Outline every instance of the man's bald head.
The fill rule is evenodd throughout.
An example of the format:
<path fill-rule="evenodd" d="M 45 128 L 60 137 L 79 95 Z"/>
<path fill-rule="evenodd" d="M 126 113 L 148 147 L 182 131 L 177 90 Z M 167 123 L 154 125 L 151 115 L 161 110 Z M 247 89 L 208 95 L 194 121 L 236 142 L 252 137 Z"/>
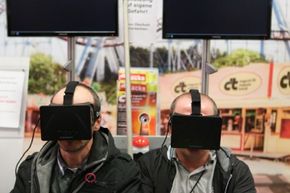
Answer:
<path fill-rule="evenodd" d="M 170 113 L 173 114 L 174 112 L 184 114 L 190 115 L 192 111 L 191 106 L 192 99 L 191 98 L 191 94 L 189 93 L 185 93 L 176 97 L 173 101 L 170 108 Z M 201 114 L 206 115 L 217 115 L 219 114 L 217 106 L 213 99 L 206 95 L 202 94 L 200 94 L 201 100 Z"/>
<path fill-rule="evenodd" d="M 87 85 L 80 83 L 76 86 L 73 96 L 73 99 L 72 104 L 90 103 L 93 104 L 94 108 L 94 111 L 99 112 L 100 112 L 100 106 L 101 108 L 100 100 L 98 96 L 93 90 L 92 88 L 87 86 Z M 51 104 L 63 104 L 65 92 L 66 86 L 55 93 L 53 97 L 51 99 Z"/>

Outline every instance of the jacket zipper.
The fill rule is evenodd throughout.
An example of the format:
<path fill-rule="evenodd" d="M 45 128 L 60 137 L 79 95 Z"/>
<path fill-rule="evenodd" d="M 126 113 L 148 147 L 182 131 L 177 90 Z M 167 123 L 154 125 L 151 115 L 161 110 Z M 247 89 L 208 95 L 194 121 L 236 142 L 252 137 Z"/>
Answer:
<path fill-rule="evenodd" d="M 230 176 L 227 182 L 224 193 L 227 193 L 228 188 L 233 175 L 231 173 Z"/>
<path fill-rule="evenodd" d="M 73 189 L 73 188 L 67 190 L 72 190 L 70 191 L 66 191 L 69 192 L 76 193 L 82 188 L 85 183 L 85 181 L 81 181 L 78 185 L 78 186 Z M 104 162 L 101 162 L 95 169 L 90 172 L 95 173 L 104 165 Z M 74 181 L 75 183 L 76 179 L 77 178 L 73 179 L 71 183 L 69 184 L 73 184 Z"/>

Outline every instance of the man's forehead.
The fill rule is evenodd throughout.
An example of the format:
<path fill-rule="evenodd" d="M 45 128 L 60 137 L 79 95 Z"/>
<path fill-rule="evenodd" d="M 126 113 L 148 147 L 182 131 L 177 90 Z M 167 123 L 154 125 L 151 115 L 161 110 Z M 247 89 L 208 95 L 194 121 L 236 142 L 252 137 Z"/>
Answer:
<path fill-rule="evenodd" d="M 184 113 L 188 114 L 189 113 L 190 115 L 191 111 L 191 98 L 190 94 L 189 96 L 187 95 L 185 95 L 183 96 L 176 101 L 176 103 L 175 107 L 174 112 L 180 113 Z"/>
<path fill-rule="evenodd" d="M 182 96 L 176 101 L 175 112 L 183 113 L 187 113 L 187 114 L 192 112 L 191 105 L 192 99 L 190 94 Z M 212 106 L 213 106 L 212 102 L 206 96 L 202 95 L 201 96 L 201 113 L 206 115 L 210 115 L 214 114 Z"/>
<path fill-rule="evenodd" d="M 74 104 L 81 103 L 85 103 L 87 102 L 94 103 L 94 100 L 92 94 L 91 95 L 90 91 L 83 87 L 79 86 L 77 86 L 75 90 L 73 98 L 73 102 Z M 65 93 L 65 88 L 62 89 L 56 93 L 52 100 L 52 103 L 57 104 L 63 104 L 63 100 Z"/>
<path fill-rule="evenodd" d="M 192 98 L 191 100 L 191 95 L 189 94 L 185 95 L 184 95 L 179 98 L 176 102 L 176 107 L 181 106 L 189 106 L 187 105 L 191 106 Z"/>

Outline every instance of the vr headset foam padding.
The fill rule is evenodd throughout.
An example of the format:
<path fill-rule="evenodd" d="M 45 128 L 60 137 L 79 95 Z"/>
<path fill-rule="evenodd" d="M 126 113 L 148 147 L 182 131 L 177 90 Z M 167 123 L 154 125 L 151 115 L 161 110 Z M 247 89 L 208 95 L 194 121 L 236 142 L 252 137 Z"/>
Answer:
<path fill-rule="evenodd" d="M 68 106 L 62 105 L 59 106 L 55 105 L 50 106 L 40 106 L 41 128 L 41 136 L 42 140 L 86 140 L 91 139 L 92 135 L 92 107 L 89 105 L 66 105 Z"/>
<path fill-rule="evenodd" d="M 171 118 L 171 126 L 172 130 L 171 141 L 171 146 L 175 148 L 186 148 L 201 149 L 205 149 L 216 150 L 220 148 L 221 129 L 222 119 L 217 116 L 212 116 L 190 115 L 173 115 Z"/>

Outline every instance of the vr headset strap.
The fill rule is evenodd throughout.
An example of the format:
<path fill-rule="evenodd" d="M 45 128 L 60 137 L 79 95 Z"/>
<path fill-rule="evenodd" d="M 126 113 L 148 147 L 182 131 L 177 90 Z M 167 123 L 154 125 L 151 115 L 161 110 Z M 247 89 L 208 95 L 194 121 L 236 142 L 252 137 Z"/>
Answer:
<path fill-rule="evenodd" d="M 191 104 L 192 110 L 192 114 L 190 115 L 198 115 L 202 114 L 200 112 L 201 105 L 199 104 L 201 103 L 200 100 L 200 94 L 198 90 L 192 89 L 190 90 L 192 102 Z"/>
<path fill-rule="evenodd" d="M 64 101 L 63 104 L 66 105 L 72 105 L 73 100 L 73 96 L 76 86 L 80 83 L 77 81 L 71 81 L 67 84 L 64 97 Z"/>

